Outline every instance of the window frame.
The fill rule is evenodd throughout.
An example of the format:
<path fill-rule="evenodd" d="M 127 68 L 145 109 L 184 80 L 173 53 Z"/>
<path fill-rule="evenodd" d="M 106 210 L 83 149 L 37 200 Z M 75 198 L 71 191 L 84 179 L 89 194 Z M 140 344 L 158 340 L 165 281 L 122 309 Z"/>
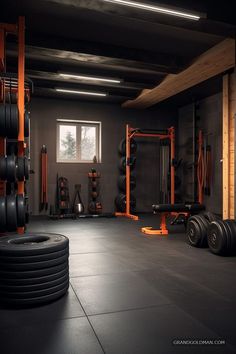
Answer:
<path fill-rule="evenodd" d="M 89 163 L 93 163 L 93 160 L 81 160 L 81 127 L 84 126 L 88 126 L 95 127 L 96 131 L 96 151 L 97 163 L 101 163 L 101 152 L 102 154 L 101 147 L 102 143 L 101 139 L 101 135 L 102 123 L 99 121 L 89 121 L 81 120 L 61 119 L 57 119 L 56 124 L 57 124 L 56 135 L 56 163 L 73 163 L 71 164 L 78 163 L 84 163 L 88 164 Z M 63 125 L 76 126 L 76 159 L 74 160 L 61 159 L 60 156 L 60 126 Z"/>

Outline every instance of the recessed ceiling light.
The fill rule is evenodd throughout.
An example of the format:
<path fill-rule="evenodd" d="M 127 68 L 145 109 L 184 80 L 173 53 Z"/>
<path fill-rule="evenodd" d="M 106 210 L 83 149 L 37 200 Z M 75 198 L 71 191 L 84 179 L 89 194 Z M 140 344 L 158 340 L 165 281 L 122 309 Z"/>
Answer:
<path fill-rule="evenodd" d="M 65 89 L 56 88 L 56 91 L 58 92 L 69 93 L 76 94 L 85 95 L 98 96 L 102 96 L 104 97 L 108 95 L 105 93 L 94 92 L 84 91 L 73 90 Z"/>
<path fill-rule="evenodd" d="M 156 6 L 148 4 L 125 0 L 103 0 L 103 1 L 116 4 L 121 5 L 138 8 L 139 9 L 155 12 L 162 14 L 180 17 L 196 21 L 200 19 L 200 16 L 190 13 L 184 11 L 172 10 L 171 9 L 160 6 Z"/>
<path fill-rule="evenodd" d="M 59 73 L 59 76 L 66 78 L 78 79 L 79 80 L 97 81 L 103 82 L 116 83 L 120 83 L 121 81 L 122 80 L 115 79 L 111 79 L 98 77 L 94 77 L 81 75 L 69 74 L 63 73 Z"/>

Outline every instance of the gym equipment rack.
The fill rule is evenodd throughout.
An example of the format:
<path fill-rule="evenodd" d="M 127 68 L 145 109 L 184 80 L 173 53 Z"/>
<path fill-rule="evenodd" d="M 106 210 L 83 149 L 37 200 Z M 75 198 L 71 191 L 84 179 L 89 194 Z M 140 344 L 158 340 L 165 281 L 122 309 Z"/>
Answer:
<path fill-rule="evenodd" d="M 7 92 L 11 95 L 12 92 L 16 93 L 19 122 L 19 129 L 17 143 L 18 157 L 24 157 L 26 147 L 25 138 L 25 96 L 28 97 L 28 102 L 30 97 L 30 91 L 29 86 L 25 84 L 25 17 L 20 16 L 17 24 L 0 23 L 0 71 L 1 75 L 0 90 L 0 102 L 4 104 Z M 18 40 L 18 67 L 17 78 L 15 78 L 14 85 L 11 85 L 12 75 L 6 72 L 6 52 L 5 48 L 6 38 L 8 34 L 15 35 Z M 17 195 L 24 197 L 25 191 L 25 179 L 22 181 L 17 180 Z M 0 155 L 6 155 L 6 137 L 0 137 Z M 0 181 L 0 196 L 6 196 L 6 181 Z M 16 229 L 19 234 L 23 234 L 25 230 L 23 226 Z"/>

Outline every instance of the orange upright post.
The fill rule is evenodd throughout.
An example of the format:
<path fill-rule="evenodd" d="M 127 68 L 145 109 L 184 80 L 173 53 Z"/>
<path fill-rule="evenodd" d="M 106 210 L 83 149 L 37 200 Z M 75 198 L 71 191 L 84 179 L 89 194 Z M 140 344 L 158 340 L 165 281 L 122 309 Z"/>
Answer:
<path fill-rule="evenodd" d="M 24 85 L 25 81 L 25 39 L 24 35 L 25 29 L 25 21 L 24 17 L 19 17 L 18 28 L 18 103 L 19 119 L 19 123 L 18 146 L 18 156 L 24 156 L 24 115 L 25 89 Z M 24 181 L 18 183 L 18 194 L 24 195 Z M 18 233 L 24 233 L 24 228 L 20 227 L 22 228 L 18 228 Z"/>

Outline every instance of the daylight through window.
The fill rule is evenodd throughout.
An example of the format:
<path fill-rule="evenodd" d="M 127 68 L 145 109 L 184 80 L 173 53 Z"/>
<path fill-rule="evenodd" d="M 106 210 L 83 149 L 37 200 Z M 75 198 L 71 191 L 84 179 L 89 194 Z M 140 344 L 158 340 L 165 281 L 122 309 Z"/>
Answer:
<path fill-rule="evenodd" d="M 72 123 L 66 121 L 62 122 L 61 121 L 57 123 L 57 162 L 101 162 L 100 149 L 100 122 L 80 122 Z"/>

